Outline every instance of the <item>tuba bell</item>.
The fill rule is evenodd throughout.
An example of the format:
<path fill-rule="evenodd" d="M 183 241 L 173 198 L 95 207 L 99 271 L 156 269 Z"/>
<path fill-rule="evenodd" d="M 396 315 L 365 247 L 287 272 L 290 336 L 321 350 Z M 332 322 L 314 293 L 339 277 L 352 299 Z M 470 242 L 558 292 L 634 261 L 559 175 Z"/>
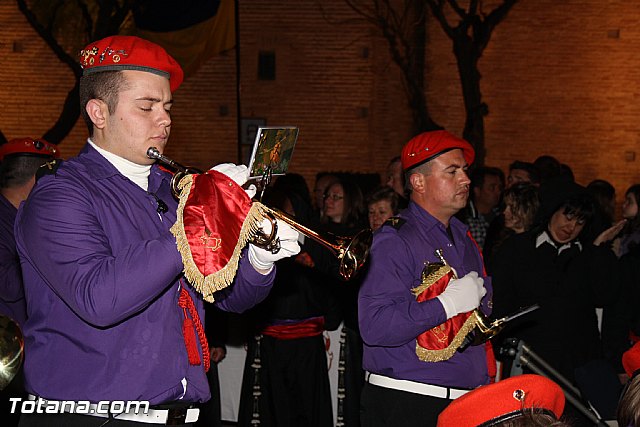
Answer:
<path fill-rule="evenodd" d="M 330 250 L 333 255 L 339 259 L 339 275 L 346 280 L 351 279 L 365 264 L 372 241 L 372 229 L 364 229 L 352 236 L 341 236 L 326 232 L 322 234 L 311 229 L 297 222 L 294 217 L 275 208 L 264 206 L 266 213 L 266 217 L 271 223 L 271 232 L 267 234 L 260 230 L 251 241 L 255 245 L 268 250 L 273 249 L 276 238 L 277 230 L 276 220 L 280 220 L 286 223 L 300 233 L 313 240 Z M 184 166 L 160 153 L 156 147 L 148 147 L 147 156 L 177 170 L 171 180 L 171 192 L 175 198 L 179 198 L 181 192 L 179 183 L 187 175 L 204 173 L 196 168 Z"/>
<path fill-rule="evenodd" d="M 0 390 L 4 389 L 8 385 L 19 371 L 24 355 L 24 345 L 23 336 L 20 328 L 16 322 L 8 317 L 0 315 Z"/>

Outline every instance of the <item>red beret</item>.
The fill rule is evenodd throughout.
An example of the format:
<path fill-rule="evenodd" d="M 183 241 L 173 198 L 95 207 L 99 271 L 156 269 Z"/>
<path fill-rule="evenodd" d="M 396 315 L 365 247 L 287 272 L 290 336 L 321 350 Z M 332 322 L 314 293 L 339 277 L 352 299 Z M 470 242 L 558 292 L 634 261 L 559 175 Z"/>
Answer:
<path fill-rule="evenodd" d="M 12 155 L 22 155 L 57 158 L 60 158 L 60 151 L 57 146 L 42 139 L 24 138 L 11 139 L 8 143 L 7 143 L 0 146 L 0 161 Z"/>
<path fill-rule="evenodd" d="M 482 386 L 453 401 L 438 417 L 437 427 L 473 427 L 481 425 L 488 426 L 501 421 L 518 417 L 524 414 L 523 410 L 545 411 L 559 419 L 564 409 L 565 399 L 562 389 L 554 382 L 544 376 L 529 374 L 524 374 L 506 379 L 493 384 Z"/>
<path fill-rule="evenodd" d="M 418 135 L 413 138 L 403 147 L 401 157 L 402 166 L 405 171 L 410 168 L 426 162 L 447 151 L 458 148 L 463 150 L 464 157 L 468 165 L 472 165 L 475 155 L 473 147 L 466 141 L 444 130 L 425 132 Z"/>
<path fill-rule="evenodd" d="M 80 52 L 80 64 L 83 69 L 83 76 L 94 72 L 126 70 L 147 71 L 165 77 L 170 80 L 170 87 L 172 92 L 176 90 L 182 82 L 184 77 L 183 71 L 177 61 L 173 58 L 161 47 L 155 43 L 133 36 L 110 36 L 90 44 Z"/>
<path fill-rule="evenodd" d="M 626 373 L 631 378 L 636 371 L 640 369 L 640 342 L 638 342 L 628 350 L 622 354 L 622 363 Z"/>

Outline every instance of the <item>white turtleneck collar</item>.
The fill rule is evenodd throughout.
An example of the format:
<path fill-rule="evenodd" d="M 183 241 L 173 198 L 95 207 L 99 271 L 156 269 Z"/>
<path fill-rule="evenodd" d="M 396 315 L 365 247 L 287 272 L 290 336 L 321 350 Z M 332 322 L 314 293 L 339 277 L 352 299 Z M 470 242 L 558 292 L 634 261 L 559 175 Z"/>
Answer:
<path fill-rule="evenodd" d="M 105 150 L 99 147 L 89 138 L 88 143 L 100 153 L 104 157 L 122 174 L 146 191 L 148 190 L 148 178 L 150 174 L 151 165 L 139 165 Z"/>

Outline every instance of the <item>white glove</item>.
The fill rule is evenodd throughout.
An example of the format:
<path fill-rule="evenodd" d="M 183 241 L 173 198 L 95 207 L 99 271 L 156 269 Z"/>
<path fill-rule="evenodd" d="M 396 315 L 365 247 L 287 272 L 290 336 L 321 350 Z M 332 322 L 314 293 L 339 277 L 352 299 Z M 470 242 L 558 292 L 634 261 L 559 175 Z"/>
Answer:
<path fill-rule="evenodd" d="M 214 166 L 210 169 L 224 174 L 236 182 L 239 186 L 243 186 L 247 182 L 249 175 L 249 171 L 246 165 L 236 165 L 232 163 L 225 163 Z M 245 190 L 249 197 L 249 198 L 253 198 L 256 193 L 256 186 L 252 184 Z"/>
<path fill-rule="evenodd" d="M 257 188 L 255 184 L 250 184 L 246 189 L 245 187 L 245 191 L 251 200 L 252 199 L 253 199 L 256 194 L 257 190 Z"/>
<path fill-rule="evenodd" d="M 257 247 L 253 244 L 249 244 L 248 255 L 249 261 L 256 270 L 270 272 L 275 262 L 281 259 L 298 254 L 300 251 L 300 247 L 298 243 L 299 233 L 283 221 L 277 221 L 277 232 L 276 236 L 279 240 L 280 250 L 275 253 L 271 251 Z M 264 218 L 262 225 L 265 234 L 269 235 L 271 230 L 271 222 Z"/>
<path fill-rule="evenodd" d="M 480 304 L 481 300 L 487 292 L 483 285 L 484 279 L 478 276 L 477 272 L 473 271 L 459 279 L 452 279 L 442 294 L 437 297 L 443 305 L 448 319 L 460 313 L 465 313 L 476 309 Z"/>

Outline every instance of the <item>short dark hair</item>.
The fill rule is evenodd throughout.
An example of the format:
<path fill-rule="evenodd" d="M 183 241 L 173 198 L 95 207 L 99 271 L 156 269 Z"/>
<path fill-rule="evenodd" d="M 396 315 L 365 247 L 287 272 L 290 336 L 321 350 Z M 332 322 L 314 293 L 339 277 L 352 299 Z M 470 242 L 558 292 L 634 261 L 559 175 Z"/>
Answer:
<path fill-rule="evenodd" d="M 540 184 L 540 174 L 537 167 L 532 163 L 517 160 L 511 163 L 509 167 L 509 171 L 516 170 L 524 170 L 529 176 L 530 181 L 535 184 Z"/>
<path fill-rule="evenodd" d="M 498 177 L 503 187 L 505 183 L 505 179 L 504 172 L 500 168 L 487 166 L 476 167 L 471 173 L 470 176 L 471 183 L 470 186 L 471 190 L 478 188 L 483 186 L 485 179 L 486 175 L 494 176 Z"/>
<path fill-rule="evenodd" d="M 586 193 L 573 195 L 567 198 L 556 211 L 563 209 L 563 213 L 566 215 L 570 215 L 587 223 L 592 219 L 595 214 L 595 203 L 592 197 Z"/>
<path fill-rule="evenodd" d="M 425 175 L 429 175 L 431 171 L 433 162 L 428 161 L 426 162 L 420 163 L 406 170 L 404 174 L 405 190 L 406 195 L 411 193 L 413 189 L 410 180 L 411 175 L 417 173 Z"/>
<path fill-rule="evenodd" d="M 535 159 L 533 163 L 536 167 L 539 173 L 540 181 L 542 183 L 559 177 L 566 176 L 566 172 L 563 171 L 563 167 L 559 160 L 554 157 L 550 155 L 542 155 Z"/>
<path fill-rule="evenodd" d="M 38 169 L 50 159 L 41 156 L 19 155 L 14 155 L 4 159 L 0 164 L 0 189 L 18 187 L 24 184 L 35 175 Z"/>
<path fill-rule="evenodd" d="M 92 99 L 98 99 L 103 101 L 107 104 L 109 113 L 113 114 L 117 107 L 120 92 L 127 87 L 127 83 L 126 79 L 121 71 L 103 71 L 89 74 L 81 77 L 80 81 L 79 90 L 80 104 L 81 114 L 88 128 L 89 135 L 93 137 L 93 123 L 86 110 L 87 103 Z"/>

